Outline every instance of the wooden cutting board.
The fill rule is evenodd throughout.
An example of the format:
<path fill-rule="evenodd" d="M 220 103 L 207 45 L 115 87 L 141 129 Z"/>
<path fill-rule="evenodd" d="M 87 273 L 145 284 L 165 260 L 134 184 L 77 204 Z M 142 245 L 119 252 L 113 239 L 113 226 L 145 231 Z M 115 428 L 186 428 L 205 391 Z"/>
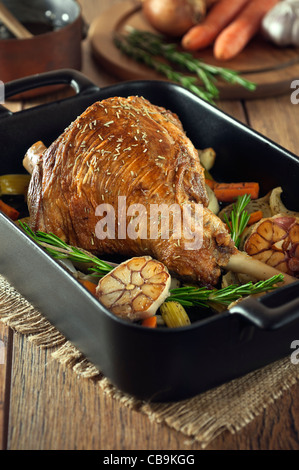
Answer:
<path fill-rule="evenodd" d="M 257 87 L 254 92 L 248 91 L 242 87 L 219 81 L 218 86 L 221 99 L 248 99 L 274 96 L 292 92 L 290 85 L 292 81 L 299 78 L 299 48 L 291 47 L 280 48 L 267 41 L 261 36 L 257 36 L 247 46 L 244 51 L 231 61 L 221 62 L 214 59 L 211 47 L 193 54 L 208 63 L 236 70 L 246 78 L 256 83 Z M 130 26 L 142 30 L 153 30 L 144 17 L 138 0 L 131 0 L 113 6 L 92 22 L 89 31 L 89 37 L 93 56 L 106 70 L 122 80 L 136 80 L 141 79 L 160 80 L 167 79 L 153 70 L 142 64 L 136 62 L 119 51 L 114 44 L 113 38 L 116 33 L 125 33 L 126 28 Z"/>

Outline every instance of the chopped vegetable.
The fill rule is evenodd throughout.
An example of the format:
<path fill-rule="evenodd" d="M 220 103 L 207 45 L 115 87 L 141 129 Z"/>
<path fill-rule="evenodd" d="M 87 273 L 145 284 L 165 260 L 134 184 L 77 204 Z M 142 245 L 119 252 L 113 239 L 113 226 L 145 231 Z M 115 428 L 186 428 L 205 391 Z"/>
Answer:
<path fill-rule="evenodd" d="M 191 324 L 189 317 L 186 311 L 183 306 L 179 303 L 175 301 L 170 301 L 162 304 L 160 310 L 162 317 L 166 325 L 171 328 L 181 327 L 186 326 Z"/>
<path fill-rule="evenodd" d="M 263 212 L 260 210 L 256 211 L 251 213 L 249 218 L 247 226 L 248 225 L 252 225 L 256 223 L 260 220 L 261 220 L 263 216 Z"/>
<path fill-rule="evenodd" d="M 250 218 L 249 214 L 245 210 L 246 206 L 250 201 L 250 195 L 245 194 L 247 195 L 239 196 L 236 202 L 233 206 L 232 210 L 230 214 L 230 220 L 225 213 L 224 216 L 224 220 L 230 232 L 232 240 L 234 241 L 236 247 L 239 247 L 240 242 L 240 238 L 247 225 Z"/>
<path fill-rule="evenodd" d="M 213 190 L 219 202 L 233 202 L 240 196 L 247 194 L 253 199 L 257 199 L 259 194 L 259 184 L 256 182 L 242 182 L 238 183 L 215 183 Z"/>
<path fill-rule="evenodd" d="M 169 295 L 171 277 L 166 267 L 160 262 L 151 258 L 150 256 L 143 256 L 133 258 L 120 264 L 100 280 L 97 287 L 96 294 L 101 303 L 113 313 L 121 318 L 134 321 L 141 320 L 155 315 L 156 311 Z"/>
<path fill-rule="evenodd" d="M 156 328 L 157 326 L 157 316 L 154 316 L 147 318 L 143 320 L 142 321 L 141 325 L 147 327 L 152 328 Z"/>
<path fill-rule="evenodd" d="M 31 176 L 26 174 L 8 174 L 0 176 L 0 195 L 25 195 L 30 181 Z"/>
<path fill-rule="evenodd" d="M 212 148 L 208 148 L 201 150 L 197 150 L 198 152 L 201 165 L 203 166 L 205 170 L 210 171 L 211 169 L 214 165 L 216 157 L 216 153 L 214 149 Z"/>
<path fill-rule="evenodd" d="M 205 183 L 209 188 L 213 190 L 214 189 L 215 181 L 208 178 L 205 178 Z"/>
<path fill-rule="evenodd" d="M 33 170 L 40 158 L 42 154 L 46 151 L 46 147 L 42 141 L 38 141 L 32 145 L 27 151 L 24 157 L 23 161 L 23 165 L 30 175 L 32 174 Z"/>
<path fill-rule="evenodd" d="M 20 213 L 14 208 L 0 200 L 0 211 L 1 211 L 14 221 L 18 219 L 20 215 Z"/>
<path fill-rule="evenodd" d="M 283 214 L 286 215 L 297 217 L 299 217 L 299 212 L 289 210 L 286 207 L 283 203 L 281 199 L 281 195 L 283 191 L 281 187 L 277 187 L 272 190 L 270 194 L 269 200 L 269 204 L 271 211 L 271 215 Z"/>
<path fill-rule="evenodd" d="M 204 21 L 193 27 L 182 37 L 182 47 L 187 50 L 196 50 L 204 48 L 210 45 L 214 41 L 217 36 L 234 18 L 248 2 L 248 0 L 219 0 L 211 9 L 204 20 Z"/>
<path fill-rule="evenodd" d="M 96 292 L 97 284 L 93 283 L 93 282 L 86 279 L 79 279 L 79 281 L 89 292 L 95 296 L 96 294 Z"/>
<path fill-rule="evenodd" d="M 277 4 L 279 0 L 251 0 L 240 13 L 235 20 L 226 27 L 216 38 L 214 46 L 214 55 L 217 60 L 230 60 L 239 54 L 258 31 L 259 31 L 261 24 L 263 18 L 269 10 Z"/>
<path fill-rule="evenodd" d="M 218 214 L 220 208 L 219 205 L 218 201 L 213 190 L 209 185 L 206 185 L 206 189 L 209 201 L 208 207 L 214 214 Z"/>

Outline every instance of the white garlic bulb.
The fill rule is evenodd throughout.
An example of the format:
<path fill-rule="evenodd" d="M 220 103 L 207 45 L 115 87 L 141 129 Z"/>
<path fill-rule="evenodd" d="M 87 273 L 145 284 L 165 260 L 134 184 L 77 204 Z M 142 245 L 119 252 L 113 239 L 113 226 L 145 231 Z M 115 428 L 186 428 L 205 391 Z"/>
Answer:
<path fill-rule="evenodd" d="M 263 18 L 261 30 L 265 37 L 279 46 L 286 46 L 290 45 L 299 46 L 299 0 L 284 0 L 275 5 Z"/>

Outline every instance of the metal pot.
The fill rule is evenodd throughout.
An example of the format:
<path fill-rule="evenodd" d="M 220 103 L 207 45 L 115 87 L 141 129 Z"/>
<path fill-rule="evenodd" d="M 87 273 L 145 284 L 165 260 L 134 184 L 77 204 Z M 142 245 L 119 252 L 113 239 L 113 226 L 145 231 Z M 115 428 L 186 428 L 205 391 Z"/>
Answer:
<path fill-rule="evenodd" d="M 5 83 L 20 78 L 35 74 L 64 68 L 81 70 L 81 42 L 84 24 L 81 14 L 81 6 L 74 0 L 66 0 L 62 2 L 58 0 L 3 0 L 3 3 L 10 11 L 34 36 L 27 39 L 16 39 L 0 22 L 0 80 Z M 43 88 L 25 95 L 28 97 L 47 92 L 48 89 Z"/>

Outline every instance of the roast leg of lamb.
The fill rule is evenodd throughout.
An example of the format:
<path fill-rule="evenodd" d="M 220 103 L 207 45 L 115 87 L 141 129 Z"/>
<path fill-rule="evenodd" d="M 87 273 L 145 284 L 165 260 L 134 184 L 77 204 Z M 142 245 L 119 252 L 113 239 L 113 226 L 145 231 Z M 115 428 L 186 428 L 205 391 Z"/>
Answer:
<path fill-rule="evenodd" d="M 252 273 L 258 278 L 264 279 L 278 272 L 272 268 L 265 270 L 264 264 L 243 255 L 235 247 L 223 222 L 208 209 L 208 199 L 205 187 L 204 170 L 200 164 L 197 151 L 185 133 L 177 116 L 164 108 L 158 107 L 141 97 L 133 96 L 127 98 L 115 97 L 94 103 L 81 115 L 46 149 L 42 152 L 39 144 L 39 157 L 31 148 L 25 157 L 24 164 L 32 173 L 28 194 L 31 229 L 54 233 L 68 243 L 85 249 L 99 256 L 106 254 L 126 257 L 148 255 L 164 263 L 173 276 L 207 286 L 216 286 L 223 268 Z M 186 248 L 191 239 L 185 235 L 181 225 L 181 237 L 175 236 L 173 219 L 168 237 L 151 237 L 149 231 L 151 224 L 151 208 L 163 204 L 168 207 L 174 204 L 183 210 L 187 205 L 191 208 L 191 221 L 199 204 L 202 209 L 202 242 L 195 249 Z M 146 209 L 146 217 L 139 223 L 147 226 L 142 236 L 124 236 L 123 225 L 128 229 L 132 214 L 118 214 L 120 197 L 125 198 L 126 208 L 140 203 Z M 99 221 L 99 208 L 106 208 L 105 204 L 115 208 L 115 236 L 98 237 L 96 228 Z"/>

